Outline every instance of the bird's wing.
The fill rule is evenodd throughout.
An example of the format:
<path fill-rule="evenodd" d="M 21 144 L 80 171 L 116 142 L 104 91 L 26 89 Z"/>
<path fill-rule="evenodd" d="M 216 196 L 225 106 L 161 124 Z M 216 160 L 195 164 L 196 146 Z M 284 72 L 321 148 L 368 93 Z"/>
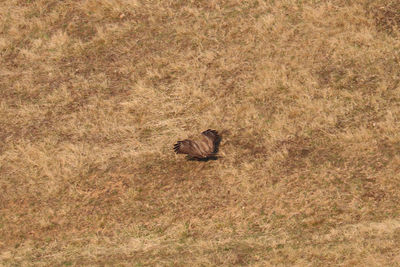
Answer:
<path fill-rule="evenodd" d="M 207 143 L 209 147 L 209 153 L 217 153 L 218 151 L 219 144 L 221 140 L 221 138 L 217 131 L 209 129 L 203 132 L 202 131 L 202 135 L 206 137 Z"/>
<path fill-rule="evenodd" d="M 174 149 L 175 153 L 180 154 L 191 154 L 193 149 L 193 145 L 192 144 L 193 141 L 186 139 L 187 140 L 179 141 L 174 145 Z"/>

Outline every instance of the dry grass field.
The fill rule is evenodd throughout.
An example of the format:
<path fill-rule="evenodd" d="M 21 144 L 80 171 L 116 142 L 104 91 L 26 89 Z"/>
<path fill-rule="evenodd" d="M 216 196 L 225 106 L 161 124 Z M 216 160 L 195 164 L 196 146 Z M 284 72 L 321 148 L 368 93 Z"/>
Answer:
<path fill-rule="evenodd" d="M 184 1 L 98 0 L 2 0 L 0 6 L 0 266 L 244 266 L 313 266 L 330 265 L 353 266 L 400 266 L 400 2 L 395 0 L 269 0 Z M 219 159 L 206 162 L 189 161 L 183 156 L 174 154 L 172 148 L 176 141 L 193 136 L 209 128 L 223 133 Z"/>

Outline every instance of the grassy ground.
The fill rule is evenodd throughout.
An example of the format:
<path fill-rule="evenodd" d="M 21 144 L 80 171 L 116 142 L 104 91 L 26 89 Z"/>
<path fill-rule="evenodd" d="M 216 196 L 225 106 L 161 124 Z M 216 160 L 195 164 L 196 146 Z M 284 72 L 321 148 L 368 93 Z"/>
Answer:
<path fill-rule="evenodd" d="M 83 265 L 136 266 L 215 266 L 318 265 L 335 264 L 349 266 L 381 265 L 400 266 L 400 240 L 400 3 L 388 0 L 274 1 L 181 1 L 97 0 L 75 1 L 38 0 L 34 1 L 7 0 L 0 3 L 0 265 L 9 266 L 33 265 L 42 266 Z M 173 153 L 172 146 L 177 140 L 192 136 L 210 127 L 223 133 L 219 160 L 206 162 L 189 161 Z"/>

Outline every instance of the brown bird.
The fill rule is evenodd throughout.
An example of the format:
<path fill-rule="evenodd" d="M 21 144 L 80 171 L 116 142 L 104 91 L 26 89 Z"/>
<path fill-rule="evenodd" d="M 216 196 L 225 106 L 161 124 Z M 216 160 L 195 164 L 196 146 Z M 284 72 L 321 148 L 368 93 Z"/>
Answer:
<path fill-rule="evenodd" d="M 218 134 L 218 132 L 214 130 L 209 129 L 203 132 L 202 132 L 200 140 L 189 140 L 187 139 L 182 141 L 178 141 L 174 146 L 174 151 L 178 154 L 188 154 L 191 158 L 199 160 L 205 160 L 213 158 L 216 159 L 215 155 L 217 154 L 221 138 Z"/>

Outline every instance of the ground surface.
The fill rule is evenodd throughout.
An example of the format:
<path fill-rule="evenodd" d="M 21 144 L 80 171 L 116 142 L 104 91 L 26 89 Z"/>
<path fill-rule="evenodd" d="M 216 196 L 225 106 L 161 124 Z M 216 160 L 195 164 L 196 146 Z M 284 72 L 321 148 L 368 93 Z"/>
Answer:
<path fill-rule="evenodd" d="M 400 4 L 396 1 L 343 0 L 321 1 L 167 1 L 101 0 L 73 1 L 40 0 L 34 1 L 2 0 L 0 9 L 0 265 L 9 266 L 33 265 L 42 266 L 98 265 L 119 266 L 217 266 L 316 265 L 337 264 L 349 266 L 381 265 L 394 266 L 400 262 L 400 33 Z M 172 144 L 209 128 L 223 132 L 219 160 L 205 162 L 189 161 L 183 156 L 173 154 Z"/>

